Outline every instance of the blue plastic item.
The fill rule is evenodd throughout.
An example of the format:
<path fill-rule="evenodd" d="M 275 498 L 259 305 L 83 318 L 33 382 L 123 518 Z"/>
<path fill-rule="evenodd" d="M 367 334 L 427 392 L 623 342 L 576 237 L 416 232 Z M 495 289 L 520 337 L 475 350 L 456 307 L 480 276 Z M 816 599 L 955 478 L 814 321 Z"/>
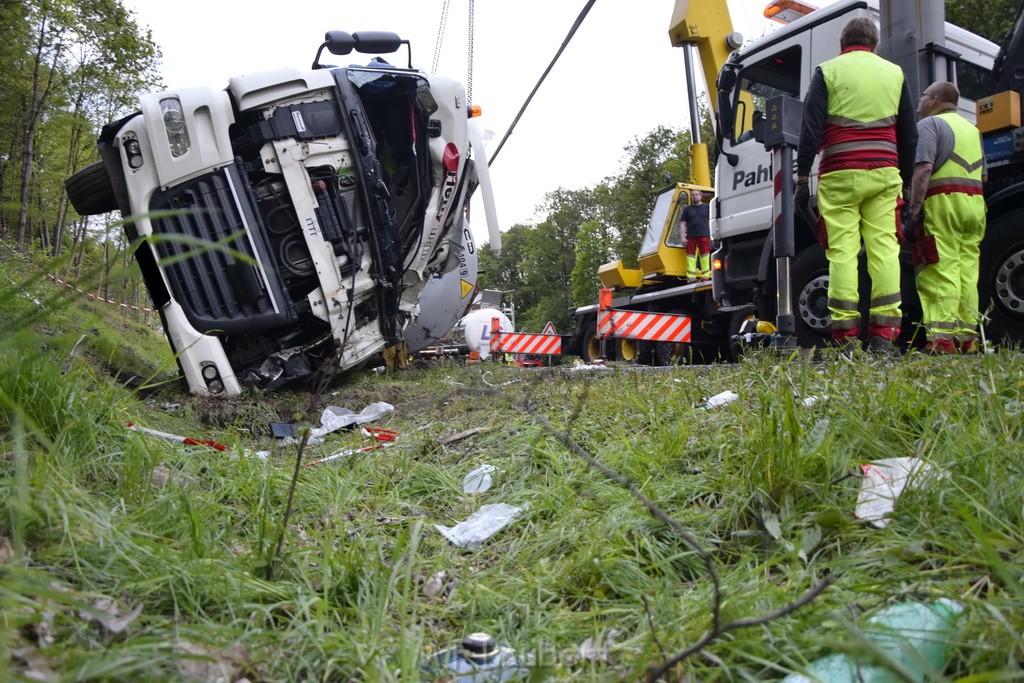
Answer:
<path fill-rule="evenodd" d="M 843 654 L 828 655 L 811 663 L 804 674 L 792 674 L 783 679 L 781 683 L 902 683 L 907 680 L 922 682 L 943 671 L 948 663 L 954 627 L 962 606 L 950 599 L 940 599 L 931 603 L 913 602 L 897 603 L 882 609 L 868 618 L 862 628 L 864 636 L 905 672 L 907 677 L 901 676 L 888 667 L 859 660 L 854 656 Z"/>

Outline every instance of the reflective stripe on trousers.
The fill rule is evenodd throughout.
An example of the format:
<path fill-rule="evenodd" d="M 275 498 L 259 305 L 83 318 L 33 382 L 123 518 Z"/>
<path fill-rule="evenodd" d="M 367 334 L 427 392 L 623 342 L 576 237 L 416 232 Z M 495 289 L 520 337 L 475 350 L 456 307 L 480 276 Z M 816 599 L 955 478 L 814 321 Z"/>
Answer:
<path fill-rule="evenodd" d="M 916 274 L 916 284 L 921 302 L 923 323 L 928 341 L 946 339 L 962 343 L 975 337 L 980 320 L 978 289 L 980 246 L 985 230 L 986 208 L 983 196 L 955 193 L 931 195 L 925 202 L 925 234 L 934 237 L 940 262 L 921 267 Z"/>

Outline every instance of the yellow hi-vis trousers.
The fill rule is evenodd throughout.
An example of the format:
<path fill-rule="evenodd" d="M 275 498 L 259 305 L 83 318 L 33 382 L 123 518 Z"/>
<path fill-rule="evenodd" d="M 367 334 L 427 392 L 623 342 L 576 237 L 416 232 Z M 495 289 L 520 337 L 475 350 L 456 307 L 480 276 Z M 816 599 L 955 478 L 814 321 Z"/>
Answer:
<path fill-rule="evenodd" d="M 934 237 L 938 263 L 916 266 L 916 283 L 921 303 L 923 323 L 928 341 L 948 340 L 960 347 L 976 340 L 980 318 L 978 307 L 978 284 L 980 260 L 980 244 L 984 235 L 986 222 L 986 206 L 983 197 L 958 194 L 935 194 L 925 201 L 924 237 Z"/>
<path fill-rule="evenodd" d="M 858 307 L 858 256 L 862 238 L 866 249 L 871 288 L 869 335 L 895 339 L 899 334 L 901 322 L 899 247 L 896 228 L 899 219 L 898 202 L 902 184 L 898 168 L 889 167 L 878 169 L 846 169 L 828 172 L 820 177 L 818 187 L 818 205 L 827 238 L 826 256 L 829 262 L 828 302 L 832 318 L 832 334 L 834 339 L 860 335 L 861 322 Z"/>
<path fill-rule="evenodd" d="M 702 238 L 688 238 L 686 244 L 687 275 L 689 279 L 699 279 L 701 280 L 710 278 L 711 273 L 710 264 L 710 240 L 707 236 Z"/>

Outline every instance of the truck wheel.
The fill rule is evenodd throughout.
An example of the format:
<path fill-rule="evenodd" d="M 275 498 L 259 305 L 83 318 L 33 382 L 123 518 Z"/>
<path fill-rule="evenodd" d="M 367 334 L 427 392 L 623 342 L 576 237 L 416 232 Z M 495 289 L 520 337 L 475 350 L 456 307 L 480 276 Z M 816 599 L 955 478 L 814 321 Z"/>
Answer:
<path fill-rule="evenodd" d="M 691 343 L 681 342 L 654 342 L 654 347 L 655 365 L 660 366 L 682 365 L 701 362 L 694 357 L 695 349 Z M 683 312 L 679 310 L 673 310 L 667 312 L 676 315 L 683 315 Z"/>
<path fill-rule="evenodd" d="M 102 161 L 97 161 L 74 174 L 65 181 L 65 186 L 70 202 L 80 216 L 104 214 L 118 209 L 112 185 L 106 170 Z"/>
<path fill-rule="evenodd" d="M 1008 340 L 1019 343 L 1024 342 L 1024 237 L 1018 229 L 1024 218 L 1024 209 L 1016 209 L 1001 216 L 988 225 L 986 238 L 981 247 L 981 262 L 979 308 L 984 313 L 991 305 L 991 310 L 985 330 L 987 338 L 997 342 Z"/>
<path fill-rule="evenodd" d="M 583 336 L 582 347 L 582 358 L 586 363 L 591 364 L 602 358 L 600 347 L 600 340 L 597 336 L 596 321 L 589 323 Z"/>
<path fill-rule="evenodd" d="M 618 347 L 617 358 L 627 363 L 638 363 L 641 356 L 641 346 L 642 342 L 637 340 L 624 338 L 619 340 Z"/>
<path fill-rule="evenodd" d="M 831 318 L 828 306 L 828 279 L 829 265 L 823 249 L 818 245 L 813 245 L 796 256 L 791 267 L 792 288 L 794 293 L 794 306 L 796 334 L 799 346 L 806 348 L 826 346 L 831 337 Z"/>

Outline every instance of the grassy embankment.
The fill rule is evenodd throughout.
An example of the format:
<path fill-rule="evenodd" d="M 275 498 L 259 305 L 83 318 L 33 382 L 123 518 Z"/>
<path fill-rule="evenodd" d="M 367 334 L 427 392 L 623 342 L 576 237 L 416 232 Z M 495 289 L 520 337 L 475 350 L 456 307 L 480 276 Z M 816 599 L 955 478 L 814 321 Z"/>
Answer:
<path fill-rule="evenodd" d="M 817 598 L 786 616 L 720 636 L 669 673 L 674 681 L 770 680 L 831 651 L 866 651 L 854 622 L 864 612 L 895 601 L 949 597 L 964 604 L 947 678 L 964 681 L 1010 680 L 1021 675 L 1024 616 L 1021 428 L 1024 421 L 1024 356 L 1015 352 L 960 358 L 855 359 L 806 364 L 757 354 L 740 364 L 641 372 L 626 368 L 584 373 L 441 364 L 396 374 L 363 373 L 340 379 L 308 415 L 309 393 L 252 394 L 231 402 L 203 400 L 183 394 L 164 341 L 150 327 L 39 278 L 21 262 L 5 257 L 0 298 L 0 507 L 0 679 L 107 680 L 418 680 L 425 657 L 472 631 L 486 630 L 538 662 L 538 672 L 556 680 L 632 680 L 697 642 L 713 626 L 714 578 L 719 583 L 721 622 L 759 617 L 788 606 L 827 577 L 832 582 Z M 375 401 L 390 402 L 396 411 L 375 425 L 399 432 L 395 445 L 300 470 L 280 553 L 276 552 L 298 448 L 273 442 L 268 423 L 299 417 L 315 426 L 328 403 L 357 410 Z M 888 527 L 879 529 L 853 518 L 860 462 L 915 454 L 947 475 L 904 492 Z M 517 519 L 473 551 L 452 546 L 432 525 L 452 526 L 489 502 L 523 507 Z M 699 548 L 566 444 L 570 443 L 616 471 L 698 543 Z M 307 460 L 371 443 L 356 431 L 333 433 L 303 453 Z M 227 444 L 226 452 L 156 439 L 127 429 L 126 422 Z M 493 489 L 475 496 L 462 493 L 462 476 L 485 462 L 498 468 Z M 727 389 L 740 395 L 729 405 L 705 411 L 704 399 Z M 580 646 L 590 637 L 608 646 L 606 656 L 580 657 Z M 486 429 L 446 444 L 446 438 L 475 427 Z"/>

